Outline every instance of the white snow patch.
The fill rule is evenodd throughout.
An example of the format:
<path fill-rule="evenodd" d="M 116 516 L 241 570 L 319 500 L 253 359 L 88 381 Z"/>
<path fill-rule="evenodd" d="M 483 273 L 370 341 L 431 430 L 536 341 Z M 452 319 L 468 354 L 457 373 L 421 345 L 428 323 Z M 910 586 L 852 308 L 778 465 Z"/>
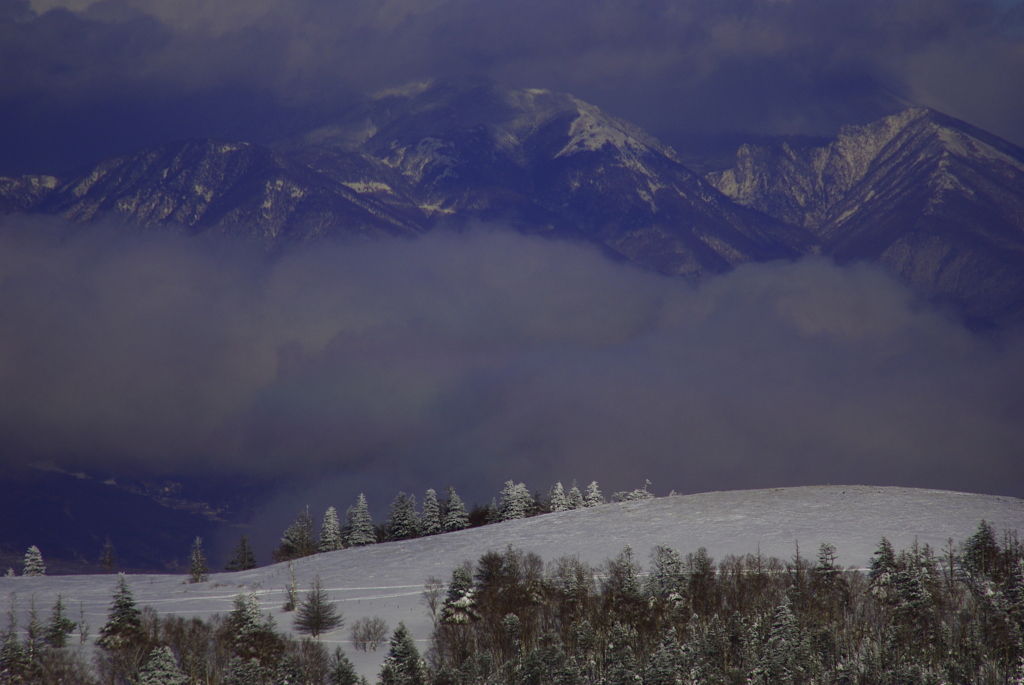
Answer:
<path fill-rule="evenodd" d="M 392 193 L 393 189 L 388 184 L 379 182 L 369 182 L 346 182 L 342 184 L 358 193 L 372 193 L 383 192 Z"/>

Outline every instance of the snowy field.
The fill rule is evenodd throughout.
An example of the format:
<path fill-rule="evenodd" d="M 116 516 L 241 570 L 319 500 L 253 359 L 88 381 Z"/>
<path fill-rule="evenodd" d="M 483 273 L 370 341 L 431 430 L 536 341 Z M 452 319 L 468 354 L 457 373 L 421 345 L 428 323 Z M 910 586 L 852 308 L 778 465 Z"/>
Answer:
<path fill-rule="evenodd" d="M 465 560 L 475 560 L 488 550 L 512 546 L 539 554 L 546 562 L 564 555 L 577 555 L 594 566 L 618 554 L 626 544 L 632 545 L 638 561 L 645 566 L 652 546 L 667 545 L 685 554 L 704 546 L 717 561 L 727 554 L 745 554 L 760 549 L 763 555 L 792 558 L 798 540 L 802 556 L 813 559 L 821 541 L 836 545 L 839 565 L 865 568 L 884 534 L 898 550 L 919 542 L 941 550 L 950 537 L 959 543 L 975 531 L 982 518 L 990 522 L 1000 535 L 1004 529 L 1024 531 L 1024 500 L 945 491 L 863 486 L 816 486 L 810 487 L 720 492 L 660 498 L 545 515 L 432 537 L 344 550 L 296 560 L 294 566 L 301 599 L 317 573 L 349 624 L 363 616 L 381 616 L 391 629 L 403 620 L 425 651 L 432 624 L 421 595 L 425 580 L 432 575 L 448 582 L 453 568 Z M 282 631 L 291 630 L 293 615 L 281 611 L 289 575 L 286 563 L 240 572 L 211 574 L 209 582 L 189 585 L 183 575 L 132 575 L 127 577 L 139 607 L 151 606 L 161 614 L 205 617 L 230 611 L 235 595 L 255 591 Z M 45 620 L 57 594 L 61 593 L 72 619 L 77 620 L 82 606 L 93 640 L 106 618 L 117 575 L 0 578 L 0 591 L 17 594 L 17 606 L 23 616 L 33 595 L 41 617 Z M 359 672 L 374 680 L 386 652 L 386 643 L 376 652 L 363 653 L 353 650 L 346 626 L 320 636 L 329 649 L 341 644 Z"/>

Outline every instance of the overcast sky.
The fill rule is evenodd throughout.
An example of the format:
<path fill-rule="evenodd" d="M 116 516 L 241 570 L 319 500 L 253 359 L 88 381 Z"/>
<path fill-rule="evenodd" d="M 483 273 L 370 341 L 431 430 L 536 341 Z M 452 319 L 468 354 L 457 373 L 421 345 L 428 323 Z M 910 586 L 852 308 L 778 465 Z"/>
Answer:
<path fill-rule="evenodd" d="M 70 228 L 57 221 L 0 218 L 0 456 L 5 467 L 45 460 L 71 468 L 316 476 L 322 499 L 343 508 L 361 488 L 389 499 L 396 490 L 456 485 L 471 500 L 488 498 L 510 477 L 545 491 L 555 480 L 605 483 L 607 490 L 639 486 L 649 477 L 659 492 L 846 482 L 923 486 L 1024 496 L 1024 348 L 1013 330 L 983 339 L 917 301 L 907 289 L 877 269 L 818 261 L 746 266 L 696 287 L 609 261 L 588 248 L 513 236 L 489 226 L 469 235 L 355 246 L 321 245 L 273 258 L 244 246 L 189 242 L 173 236 L 130 235 L 115 227 Z M 908 105 L 928 105 L 1024 145 L 1024 5 L 980 0 L 104 0 L 0 0 L 0 173 L 57 172 L 140 147 L 198 134 L 268 143 L 327 121 L 367 93 L 430 77 L 480 73 L 510 85 L 570 92 L 671 140 L 689 133 L 831 135 L 844 123 L 862 123 Z"/>
<path fill-rule="evenodd" d="M 325 120 L 364 93 L 419 79 L 466 73 L 484 74 L 513 86 L 549 88 L 574 94 L 670 139 L 682 131 L 828 135 L 845 123 L 862 123 L 909 104 L 931 106 L 1024 145 L 1024 6 L 1005 0 L 561 0 L 171 0 L 0 0 L 0 173 L 58 171 L 114 153 L 183 136 L 210 135 L 266 142 Z"/>

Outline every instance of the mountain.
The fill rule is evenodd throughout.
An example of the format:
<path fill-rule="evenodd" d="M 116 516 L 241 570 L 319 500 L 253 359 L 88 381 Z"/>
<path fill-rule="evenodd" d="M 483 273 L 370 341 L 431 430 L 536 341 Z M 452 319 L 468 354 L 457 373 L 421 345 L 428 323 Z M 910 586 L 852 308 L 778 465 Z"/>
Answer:
<path fill-rule="evenodd" d="M 71 175 L 0 178 L 0 210 L 53 214 L 81 222 L 116 216 L 143 227 L 173 227 L 193 234 L 221 234 L 254 240 L 271 248 L 328 237 L 365 238 L 420 235 L 440 227 L 465 227 L 484 221 L 524 232 L 595 244 L 611 255 L 660 272 L 694 279 L 727 271 L 742 263 L 824 254 L 843 262 L 862 260 L 883 264 L 928 299 L 944 303 L 979 326 L 1024 319 L 1024 150 L 965 123 L 927 109 L 910 109 L 864 126 L 848 126 L 827 144 L 778 143 L 740 146 L 733 168 L 701 175 L 686 167 L 677 153 L 637 127 L 569 95 L 542 90 L 509 88 L 481 78 L 438 79 L 380 93 L 308 134 L 267 146 L 200 139 L 170 144 L 105 161 Z"/>
<path fill-rule="evenodd" d="M 178 226 L 193 234 L 209 232 L 251 238 L 272 245 L 330 236 L 416 235 L 441 225 L 460 226 L 482 221 L 499 222 L 523 231 L 595 243 L 624 258 L 665 273 L 693 276 L 724 272 L 743 262 L 796 257 L 813 247 L 810 233 L 734 203 L 678 161 L 674 152 L 643 131 L 571 96 L 536 90 L 511 89 L 480 79 L 440 80 L 382 93 L 327 126 L 271 147 L 200 139 L 167 145 L 104 162 L 66 178 L 28 177 L 0 180 L 0 208 L 55 214 L 80 222 L 116 215 L 140 226 Z"/>
<path fill-rule="evenodd" d="M 596 567 L 631 545 L 638 563 L 649 568 L 649 553 L 654 545 L 670 546 L 685 555 L 703 547 L 718 562 L 728 555 L 760 554 L 790 560 L 797 552 L 812 560 L 821 542 L 834 544 L 839 565 L 864 569 L 885 535 L 897 550 L 928 544 L 940 554 L 950 538 L 959 543 L 973 533 L 984 518 L 999 532 L 1024 529 L 1024 500 L 945 491 L 863 486 L 819 486 L 694 494 L 606 505 L 512 521 L 442 535 L 329 552 L 294 561 L 295 584 L 304 591 L 316 575 L 346 618 L 346 625 L 319 637 L 329 650 L 342 645 L 361 673 L 373 678 L 379 670 L 387 649 L 363 653 L 351 649 L 347 628 L 362 617 L 381 616 L 392 629 L 401 620 L 409 627 L 422 653 L 427 647 L 432 624 L 422 597 L 425 582 L 431 575 L 448 582 L 453 569 L 465 560 L 476 561 L 487 550 L 504 550 L 508 545 L 539 555 L 546 563 L 571 554 Z M 255 592 L 264 610 L 272 613 L 280 630 L 291 630 L 294 615 L 281 612 L 285 588 L 293 581 L 286 563 L 241 572 L 212 574 L 208 582 L 187 585 L 183 574 L 127 576 L 138 606 L 152 606 L 162 614 L 205 617 L 230 611 L 236 594 Z M 105 621 L 116 580 L 112 575 L 3 578 L 0 591 L 26 598 L 34 594 L 39 604 L 47 607 L 59 591 L 77 620 L 79 606 L 94 634 Z M 18 604 L 23 614 L 29 607 L 26 599 Z"/>
<path fill-rule="evenodd" d="M 736 205 L 680 163 L 675 153 L 642 130 L 571 96 L 547 91 L 506 88 L 478 78 L 427 82 L 380 94 L 339 122 L 279 146 L 284 153 L 346 185 L 402 205 L 411 204 L 422 210 L 424 226 L 479 221 L 502 222 L 523 231 L 596 243 L 630 260 L 665 273 L 693 276 L 723 272 L 743 262 L 796 256 L 810 249 L 815 240 L 805 231 Z M 353 153 L 375 165 L 376 174 L 363 177 L 365 166 L 351 163 Z"/>
<path fill-rule="evenodd" d="M 819 147 L 795 148 L 788 145 L 740 147 L 734 168 L 707 175 L 718 189 L 741 204 L 810 230 L 821 243 L 821 251 L 843 262 L 862 260 L 883 264 L 928 297 L 949 302 L 979 321 L 1021 316 L 1024 307 L 1024 150 L 963 122 L 927 109 L 913 108 L 865 126 L 845 127 L 834 141 Z"/>
<path fill-rule="evenodd" d="M 178 226 L 194 233 L 209 231 L 271 243 L 327 237 L 341 233 L 373 236 L 414 235 L 417 227 L 392 209 L 287 159 L 262 146 L 200 139 L 170 144 L 104 162 L 58 182 L 49 178 L 33 184 L 31 179 L 19 179 L 17 200 L 28 208 L 82 222 L 115 215 L 142 226 Z M 35 190 L 40 187 L 49 188 L 49 192 Z"/>

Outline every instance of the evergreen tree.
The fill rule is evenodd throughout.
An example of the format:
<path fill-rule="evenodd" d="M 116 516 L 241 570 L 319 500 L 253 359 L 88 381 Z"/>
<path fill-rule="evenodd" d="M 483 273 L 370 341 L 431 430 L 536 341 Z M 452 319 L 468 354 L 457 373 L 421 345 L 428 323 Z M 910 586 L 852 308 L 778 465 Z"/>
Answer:
<path fill-rule="evenodd" d="M 420 522 L 421 534 L 425 536 L 434 535 L 442 532 L 441 510 L 435 490 L 429 488 L 426 492 L 423 503 L 422 517 Z"/>
<path fill-rule="evenodd" d="M 316 552 L 317 546 L 314 534 L 314 523 L 307 507 L 299 513 L 294 523 L 286 529 L 281 539 L 281 544 L 273 553 L 274 560 L 278 562 L 291 560 L 312 555 Z"/>
<path fill-rule="evenodd" d="M 358 685 L 359 678 L 351 661 L 349 660 L 340 647 L 337 647 L 332 657 L 329 665 L 328 678 L 330 685 Z"/>
<path fill-rule="evenodd" d="M 360 493 L 355 506 L 348 509 L 346 513 L 348 539 L 346 541 L 346 546 L 352 547 L 368 545 L 377 542 L 372 521 L 364 494 Z"/>
<path fill-rule="evenodd" d="M 469 514 L 463 502 L 453 487 L 449 487 L 447 492 L 448 494 L 448 504 L 443 527 L 444 532 L 451 532 L 464 529 L 469 527 Z"/>
<path fill-rule="evenodd" d="M 384 662 L 379 676 L 381 685 L 424 685 L 426 678 L 425 667 L 411 635 L 401 621 L 391 637 L 389 652 Z"/>
<path fill-rule="evenodd" d="M 240 538 L 239 542 L 234 551 L 232 557 L 225 566 L 225 570 L 230 571 L 237 571 L 253 569 L 257 567 L 255 556 L 250 543 L 248 534 L 243 534 Z"/>
<path fill-rule="evenodd" d="M 190 568 L 189 583 L 196 583 L 203 582 L 208 579 L 209 568 L 204 554 L 202 548 L 202 538 L 197 536 L 194 541 L 190 554 Z"/>
<path fill-rule="evenodd" d="M 558 512 L 565 511 L 569 508 L 568 505 L 561 482 L 557 482 L 551 490 L 549 494 L 549 512 Z"/>
<path fill-rule="evenodd" d="M 62 597 L 59 593 L 55 602 L 51 610 L 51 614 L 45 632 L 45 639 L 46 643 L 55 648 L 63 648 L 67 643 L 67 636 L 76 629 L 77 624 L 69 619 L 65 612 L 65 608 L 62 601 Z"/>
<path fill-rule="evenodd" d="M 979 578 L 990 577 L 994 575 L 1000 556 L 1000 549 L 996 539 L 994 528 L 987 521 L 982 520 L 977 531 L 965 542 L 962 558 L 962 566 L 969 575 Z"/>
<path fill-rule="evenodd" d="M 116 563 L 116 557 L 113 544 L 109 536 L 107 536 L 99 558 L 99 562 L 105 573 L 111 573 L 115 567 Z"/>
<path fill-rule="evenodd" d="M 100 630 L 100 635 L 96 642 L 102 648 L 108 650 L 117 650 L 125 648 L 139 641 L 143 636 L 141 613 L 137 608 L 125 576 L 122 572 L 119 576 L 117 585 L 108 614 L 108 621 Z"/>
<path fill-rule="evenodd" d="M 269 672 L 255 657 L 245 659 L 237 657 L 231 660 L 226 685 L 262 685 L 268 682 Z"/>
<path fill-rule="evenodd" d="M 321 579 L 318 574 L 312 582 L 311 589 L 303 602 L 299 605 L 294 624 L 297 631 L 317 637 L 323 632 L 328 632 L 342 626 L 345 620 L 338 612 L 335 604 L 329 601 L 327 591 L 323 588 Z"/>
<path fill-rule="evenodd" d="M 41 576 L 45 575 L 45 567 L 42 555 L 38 547 L 32 544 L 27 550 L 24 557 L 24 567 L 22 575 L 27 577 L 30 576 Z"/>
<path fill-rule="evenodd" d="M 451 624 L 468 624 L 480 618 L 476 610 L 475 593 L 472 575 L 465 567 L 459 566 L 453 572 L 452 579 L 441 611 L 441 622 Z"/>
<path fill-rule="evenodd" d="M 510 480 L 505 483 L 501 496 L 501 501 L 498 507 L 498 521 L 518 520 L 527 516 L 532 507 L 532 499 L 526 486 L 522 483 L 517 484 Z"/>
<path fill-rule="evenodd" d="M 388 539 L 393 540 L 404 540 L 418 537 L 419 531 L 419 518 L 415 509 L 415 499 L 413 495 L 407 495 L 401 491 L 393 501 L 387 525 Z"/>
<path fill-rule="evenodd" d="M 344 548 L 344 543 L 339 519 L 335 507 L 331 506 L 325 512 L 321 529 L 319 547 L 319 552 L 326 552 L 339 550 Z"/>
<path fill-rule="evenodd" d="M 584 498 L 574 480 L 574 482 L 567 495 L 567 508 L 571 510 L 579 509 L 584 507 Z"/>
<path fill-rule="evenodd" d="M 588 487 L 584 499 L 584 507 L 594 507 L 604 503 L 604 499 L 596 481 L 592 481 Z"/>
<path fill-rule="evenodd" d="M 148 659 L 139 671 L 138 685 L 188 685 L 189 679 L 177 664 L 169 646 L 156 647 L 151 653 Z"/>

